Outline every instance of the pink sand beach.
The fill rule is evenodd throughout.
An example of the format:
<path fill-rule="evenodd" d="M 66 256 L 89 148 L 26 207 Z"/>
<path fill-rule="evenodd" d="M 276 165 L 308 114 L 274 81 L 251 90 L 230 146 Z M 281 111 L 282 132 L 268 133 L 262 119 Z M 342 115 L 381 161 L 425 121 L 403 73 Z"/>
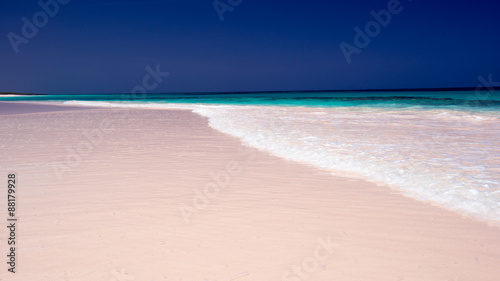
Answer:
<path fill-rule="evenodd" d="M 243 145 L 238 139 L 209 128 L 207 119 L 187 110 L 83 108 L 17 103 L 0 103 L 0 169 L 3 224 L 7 225 L 7 174 L 16 174 L 16 244 L 15 275 L 8 272 L 8 230 L 4 225 L 0 234 L 0 251 L 3 261 L 0 270 L 0 280 L 11 281 L 42 280 L 147 281 L 155 280 L 214 281 L 286 280 L 351 281 L 498 281 L 500 274 L 500 227 L 409 198 L 392 189 L 357 179 L 337 177 L 313 167 L 285 160 Z"/>

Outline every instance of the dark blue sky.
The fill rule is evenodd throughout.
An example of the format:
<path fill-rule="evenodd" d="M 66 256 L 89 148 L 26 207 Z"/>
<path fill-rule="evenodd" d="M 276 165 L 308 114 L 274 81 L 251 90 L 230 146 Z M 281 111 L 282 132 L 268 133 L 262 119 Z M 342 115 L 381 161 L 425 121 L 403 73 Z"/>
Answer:
<path fill-rule="evenodd" d="M 499 1 L 461 1 L 401 0 L 398 14 L 393 14 L 387 26 L 372 30 L 372 37 L 369 44 L 350 56 L 352 62 L 348 63 L 339 46 L 342 41 L 356 48 L 354 40 L 356 25 L 363 30 L 368 22 L 375 20 L 369 11 L 387 9 L 388 3 L 396 0 L 305 1 L 220 0 L 224 5 L 239 4 L 223 14 L 224 21 L 220 20 L 211 0 L 134 1 L 130 0 L 71 0 L 66 4 L 58 4 L 59 10 L 44 23 L 43 10 L 38 1 L 2 0 L 0 6 L 0 91 L 55 93 L 91 93 L 130 92 L 135 86 L 142 85 L 147 65 L 171 74 L 149 92 L 160 92 L 361 89 L 386 88 L 452 87 L 475 87 L 479 82 L 477 77 L 492 74 L 494 81 L 500 81 L 500 5 Z M 23 36 L 23 16 L 32 24 L 34 15 L 38 15 L 38 32 L 31 39 Z M 40 0 L 45 3 L 57 0 Z"/>

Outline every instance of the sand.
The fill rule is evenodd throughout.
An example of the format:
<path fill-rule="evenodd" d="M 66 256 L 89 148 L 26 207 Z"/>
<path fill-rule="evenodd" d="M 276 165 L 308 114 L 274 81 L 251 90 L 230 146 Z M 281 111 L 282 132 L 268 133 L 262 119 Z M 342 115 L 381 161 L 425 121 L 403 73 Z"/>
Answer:
<path fill-rule="evenodd" d="M 88 110 L 88 107 L 68 106 L 52 105 L 44 103 L 22 102 L 8 102 L 4 101 L 0 103 L 0 115 L 23 114 L 29 113 L 48 112 L 60 111 L 79 110 L 84 110 L 82 109 Z"/>
<path fill-rule="evenodd" d="M 406 197 L 391 189 L 360 180 L 335 177 L 326 172 L 304 165 L 287 161 L 241 145 L 239 140 L 211 129 L 206 119 L 186 110 L 75 109 L 61 106 L 62 112 L 40 107 L 31 113 L 0 115 L 0 176 L 5 184 L 8 172 L 17 174 L 17 254 L 15 275 L 7 271 L 8 265 L 2 261 L 0 280 L 134 280 L 138 281 L 161 280 L 239 280 L 382 280 L 497 281 L 500 274 L 500 228 Z M 8 229 L 2 227 L 0 252 L 6 262 Z M 0 209 L 6 210 L 6 187 L 1 188 Z"/>

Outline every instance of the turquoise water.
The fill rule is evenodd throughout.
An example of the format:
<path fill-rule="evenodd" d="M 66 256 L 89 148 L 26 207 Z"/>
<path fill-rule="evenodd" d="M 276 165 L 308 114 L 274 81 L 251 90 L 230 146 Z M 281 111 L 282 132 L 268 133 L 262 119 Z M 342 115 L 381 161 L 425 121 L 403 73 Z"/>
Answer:
<path fill-rule="evenodd" d="M 244 93 L 212 93 L 202 94 L 198 93 L 174 94 L 150 94 L 133 96 L 129 94 L 69 95 L 54 95 L 11 97 L 0 97 L 0 100 L 37 101 L 68 101 L 72 100 L 89 101 L 103 101 L 147 103 L 193 103 L 216 104 L 247 105 L 266 105 L 322 107 L 354 106 L 373 107 L 389 107 L 400 108 L 417 106 L 425 108 L 447 107 L 451 109 L 478 110 L 500 110 L 500 95 L 486 91 L 463 91 L 419 92 L 415 91 L 407 92 L 384 92 L 380 91 L 372 92 L 292 92 Z"/>
<path fill-rule="evenodd" d="M 69 105 L 115 108 L 177 108 L 188 109 L 207 118 L 210 126 L 215 129 L 238 138 L 245 144 L 282 158 L 313 166 L 339 176 L 355 177 L 389 186 L 413 198 L 434 203 L 453 211 L 479 218 L 500 221 L 500 95 L 486 91 L 451 91 L 445 92 L 313 92 L 222 94 L 156 94 L 132 97 L 128 95 L 61 95 L 0 98 L 0 100 L 35 101 L 52 102 Z"/>

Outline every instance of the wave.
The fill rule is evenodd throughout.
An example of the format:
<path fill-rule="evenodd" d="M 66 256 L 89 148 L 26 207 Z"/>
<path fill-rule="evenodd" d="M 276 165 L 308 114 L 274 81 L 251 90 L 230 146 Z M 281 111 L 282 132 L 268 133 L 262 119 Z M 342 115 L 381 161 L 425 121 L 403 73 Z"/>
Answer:
<path fill-rule="evenodd" d="M 283 158 L 314 166 L 340 176 L 357 177 L 377 183 L 382 183 L 402 191 L 406 195 L 422 200 L 433 202 L 452 210 L 479 218 L 500 221 L 500 139 L 499 112 L 473 113 L 465 111 L 440 109 L 424 110 L 417 108 L 401 109 L 378 107 L 315 107 L 257 106 L 191 104 L 104 102 L 71 101 L 64 104 L 92 106 L 152 108 L 177 108 L 188 109 L 209 119 L 209 124 L 212 128 L 239 138 L 243 143 Z"/>

